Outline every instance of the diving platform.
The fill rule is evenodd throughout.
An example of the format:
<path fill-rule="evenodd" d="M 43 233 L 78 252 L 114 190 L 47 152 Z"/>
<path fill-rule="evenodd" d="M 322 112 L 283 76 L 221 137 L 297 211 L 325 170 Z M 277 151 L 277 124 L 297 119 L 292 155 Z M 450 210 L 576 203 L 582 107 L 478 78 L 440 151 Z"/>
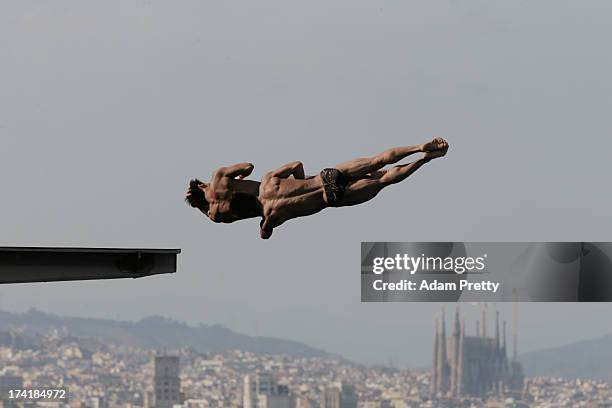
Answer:
<path fill-rule="evenodd" d="M 0 247 L 0 284 L 38 282 L 109 279 L 132 278 L 139 278 L 153 275 L 173 273 L 177 272 L 177 257 L 181 249 L 113 248 L 82 248 L 60 247 Z"/>

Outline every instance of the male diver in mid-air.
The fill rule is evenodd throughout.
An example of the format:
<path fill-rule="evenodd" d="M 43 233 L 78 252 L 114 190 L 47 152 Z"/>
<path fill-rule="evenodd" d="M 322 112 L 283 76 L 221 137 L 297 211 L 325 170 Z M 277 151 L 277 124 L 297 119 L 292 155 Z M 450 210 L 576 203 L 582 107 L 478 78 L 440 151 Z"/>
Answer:
<path fill-rule="evenodd" d="M 443 138 L 436 138 L 431 141 L 417 146 L 391 148 L 373 157 L 357 159 L 339 164 L 334 168 L 327 168 L 313 176 L 306 176 L 301 161 L 292 162 L 265 174 L 260 182 L 244 179 L 252 173 L 254 166 L 250 163 L 241 163 L 217 169 L 213 174 L 209 183 L 204 183 L 196 179 L 192 180 L 186 195 L 186 201 L 193 207 L 198 209 L 214 222 L 229 223 L 247 218 L 262 217 L 260 224 L 260 236 L 264 239 L 270 238 L 274 229 L 288 220 L 317 213 L 327 207 L 339 207 L 357 205 L 371 200 L 385 187 L 402 181 L 432 159 L 444 156 L 448 149 L 448 144 Z M 424 153 L 422 157 L 413 162 L 384 169 L 386 165 L 393 164 L 414 153 Z"/>

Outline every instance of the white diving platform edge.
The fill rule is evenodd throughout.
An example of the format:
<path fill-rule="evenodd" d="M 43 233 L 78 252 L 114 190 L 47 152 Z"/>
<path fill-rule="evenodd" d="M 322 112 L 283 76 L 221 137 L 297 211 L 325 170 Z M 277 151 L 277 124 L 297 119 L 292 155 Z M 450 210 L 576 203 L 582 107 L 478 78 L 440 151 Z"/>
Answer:
<path fill-rule="evenodd" d="M 175 273 L 177 269 L 177 256 L 182 249 L 94 248 L 45 247 L 0 247 L 0 284 L 36 282 L 133 278 L 137 278 L 160 274 Z"/>

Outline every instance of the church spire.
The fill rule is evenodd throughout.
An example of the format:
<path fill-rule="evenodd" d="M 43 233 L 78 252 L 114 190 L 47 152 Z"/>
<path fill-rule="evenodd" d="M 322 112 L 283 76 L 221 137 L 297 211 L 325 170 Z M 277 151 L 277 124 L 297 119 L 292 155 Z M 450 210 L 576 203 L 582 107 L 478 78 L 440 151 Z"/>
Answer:
<path fill-rule="evenodd" d="M 517 361 L 518 343 L 518 302 L 515 301 L 513 309 L 513 361 Z"/>
<path fill-rule="evenodd" d="M 452 347 L 451 373 L 451 382 L 450 386 L 451 390 L 451 395 L 456 396 L 458 395 L 459 372 L 460 356 L 461 329 L 461 325 L 459 317 L 459 307 L 457 304 L 455 311 L 455 317 L 453 331 L 452 335 L 452 339 L 450 343 Z"/>
<path fill-rule="evenodd" d="M 456 396 L 461 397 L 463 390 L 463 377 L 464 379 L 463 370 L 463 366 L 464 354 L 465 350 L 464 349 L 465 327 L 465 321 L 461 321 L 461 328 L 459 341 L 460 343 L 459 347 L 458 370 L 457 369 Z"/>
<path fill-rule="evenodd" d="M 487 308 L 486 304 L 485 304 L 482 311 L 482 337 L 486 337 L 486 308 Z"/>
<path fill-rule="evenodd" d="M 442 360 L 440 361 L 446 364 L 447 360 L 446 339 L 446 331 L 445 314 L 445 310 L 443 307 L 442 312 L 441 318 L 440 339 L 440 343 L 439 341 L 440 349 L 440 355 L 437 357 Z"/>
<path fill-rule="evenodd" d="M 499 351 L 500 348 L 500 336 L 499 317 L 499 311 L 496 311 L 496 331 L 495 335 L 496 347 Z"/>
<path fill-rule="evenodd" d="M 455 319 L 454 323 L 453 336 L 459 336 L 461 331 L 461 326 L 459 314 L 459 307 L 457 304 L 455 312 Z"/>
<path fill-rule="evenodd" d="M 507 344 L 506 341 L 506 322 L 504 319 L 503 324 L 503 340 L 502 347 L 505 355 L 506 351 Z"/>
<path fill-rule="evenodd" d="M 438 358 L 438 383 L 437 392 L 443 395 L 446 395 L 448 388 L 450 378 L 449 377 L 447 350 L 446 326 L 445 319 L 445 310 L 446 309 L 442 308 L 441 322 L 440 333 L 438 343 L 439 347 Z"/>
<path fill-rule="evenodd" d="M 433 398 L 437 395 L 438 391 L 438 385 L 439 371 L 438 373 L 439 362 L 438 364 L 439 358 L 438 354 L 439 352 L 439 321 L 437 318 L 435 321 L 435 330 L 433 354 L 432 374 L 430 388 L 431 397 Z"/>

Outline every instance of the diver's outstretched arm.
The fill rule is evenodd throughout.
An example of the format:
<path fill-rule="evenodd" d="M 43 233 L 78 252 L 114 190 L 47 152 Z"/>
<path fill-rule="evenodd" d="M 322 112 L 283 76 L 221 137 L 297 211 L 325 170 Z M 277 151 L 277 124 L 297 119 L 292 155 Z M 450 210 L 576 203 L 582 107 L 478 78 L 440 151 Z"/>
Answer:
<path fill-rule="evenodd" d="M 283 178 L 287 178 L 293 175 L 295 179 L 305 179 L 305 174 L 304 170 L 303 163 L 299 161 L 293 161 L 295 162 L 288 163 L 274 171 L 270 173 L 270 176 L 275 177 Z"/>

